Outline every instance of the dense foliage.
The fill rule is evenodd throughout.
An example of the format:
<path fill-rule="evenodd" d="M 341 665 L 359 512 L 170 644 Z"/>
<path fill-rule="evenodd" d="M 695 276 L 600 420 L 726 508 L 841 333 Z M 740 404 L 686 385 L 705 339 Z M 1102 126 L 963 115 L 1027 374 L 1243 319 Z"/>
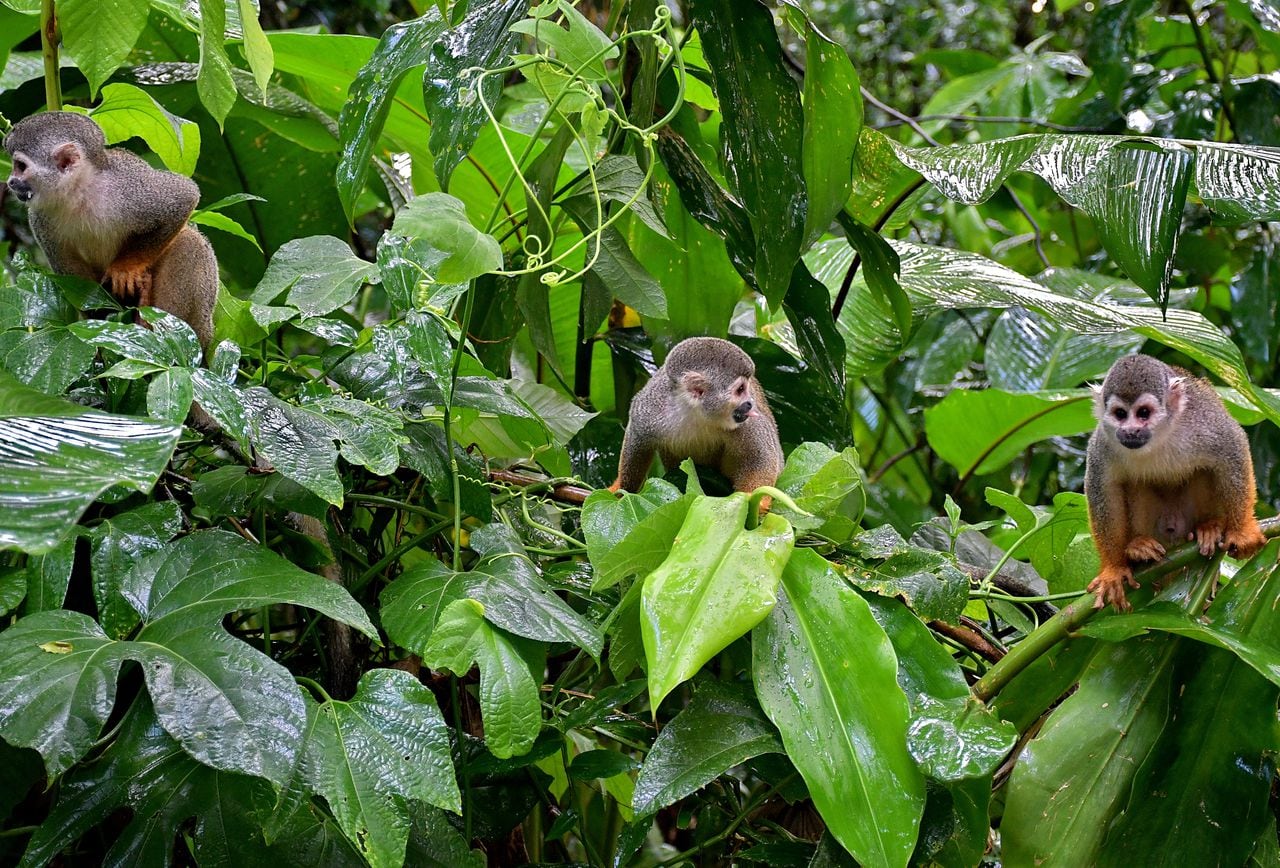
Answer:
<path fill-rule="evenodd" d="M 490 863 L 885 865 L 1280 864 L 1273 791 L 1280 681 L 1280 542 L 1243 565 L 1180 548 L 1144 571 L 1133 614 L 1097 613 L 1083 588 L 1098 572 L 1081 488 L 1089 390 L 1119 355 L 1141 349 L 1211 376 L 1250 435 L 1264 511 L 1280 497 L 1276 228 L 1280 207 L 1280 20 L 1268 3 L 966 4 L 493 0 L 305 5 L 97 0 L 0 0 L 0 110 L 10 122 L 66 99 L 119 143 L 201 184 L 195 221 L 215 242 L 224 282 L 207 360 L 187 324 L 156 309 L 125 310 L 100 287 L 44 269 L 14 196 L 3 201 L 0 352 L 0 860 L 22 864 L 463 865 Z M 753 355 L 788 456 L 771 512 L 690 463 L 621 498 L 609 493 L 630 398 L 677 339 L 726 335 Z M 183 427 L 194 400 L 218 430 Z"/>

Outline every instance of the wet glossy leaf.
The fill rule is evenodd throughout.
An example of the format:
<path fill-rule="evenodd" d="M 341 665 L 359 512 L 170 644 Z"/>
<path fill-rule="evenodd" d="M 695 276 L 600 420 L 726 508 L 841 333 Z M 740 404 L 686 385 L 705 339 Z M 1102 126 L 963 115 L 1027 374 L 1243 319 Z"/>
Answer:
<path fill-rule="evenodd" d="M 481 232 L 472 225 L 461 200 L 447 194 L 435 192 L 416 196 L 398 212 L 392 227 L 392 232 L 411 238 L 420 238 L 447 255 L 436 267 L 433 276 L 437 282 L 446 284 L 461 283 L 483 274 L 499 269 L 502 265 L 502 253 L 497 241 L 491 235 Z"/>
<path fill-rule="evenodd" d="M 484 618 L 484 607 L 473 599 L 462 599 L 449 604 L 440 616 L 428 645 L 421 653 L 424 664 L 434 669 L 445 669 L 464 676 L 475 664 L 480 670 L 480 706 L 485 728 L 486 746 L 498 758 L 507 758 L 528 752 L 541 728 L 541 712 L 537 681 L 526 661 L 530 643 L 490 625 Z"/>
<path fill-rule="evenodd" d="M 1153 308 L 1085 300 L 1079 294 L 1056 291 L 1064 283 L 1079 283 L 1085 279 L 1069 269 L 1049 269 L 1037 282 L 985 258 L 961 252 L 894 242 L 902 261 L 901 285 L 907 290 L 917 313 L 943 308 L 1005 307 L 1020 306 L 1041 313 L 1066 327 L 1084 334 L 1112 334 L 1131 331 L 1184 353 L 1238 391 L 1274 421 L 1280 422 L 1280 400 L 1252 383 L 1239 350 L 1218 327 L 1197 312 L 1170 308 L 1165 315 Z M 898 337 L 886 310 L 865 304 L 870 295 L 854 293 L 839 320 L 850 346 L 850 374 L 868 370 L 897 354 Z M 821 242 L 814 251 L 815 275 L 830 288 L 837 287 L 853 255 L 843 242 Z"/>
<path fill-rule="evenodd" d="M 347 304 L 363 284 L 374 279 L 378 273 L 374 265 L 356 257 L 347 243 L 331 236 L 311 236 L 290 241 L 275 252 L 265 274 L 249 298 L 259 304 L 270 304 L 287 290 L 286 302 L 308 316 L 323 316 Z"/>
<path fill-rule="evenodd" d="M 195 817 L 193 837 L 203 865 L 229 865 L 268 855 L 253 808 L 269 788 L 260 780 L 214 770 L 197 762 L 162 729 L 149 702 L 142 696 L 129 711 L 118 735 L 98 762 L 77 769 L 61 780 L 56 804 L 32 837 L 21 864 L 39 867 L 57 859 L 64 848 L 120 809 L 128 809 L 132 814 L 101 859 L 104 865 L 161 865 L 170 863 L 174 837 L 188 820 Z"/>
<path fill-rule="evenodd" d="M 46 554 L 29 556 L 26 570 L 27 576 L 27 590 L 22 615 L 62 608 L 65 601 L 75 560 L 76 536 L 72 536 Z"/>
<path fill-rule="evenodd" d="M 709 659 L 766 617 L 776 601 L 775 593 L 780 575 L 794 544 L 794 533 L 788 521 L 774 514 L 766 515 L 755 530 L 743 529 L 749 507 L 747 494 L 737 493 L 725 498 L 695 497 L 666 559 L 645 579 L 641 607 L 641 631 L 648 665 L 650 705 L 655 711 L 669 691 L 694 675 Z"/>
<path fill-rule="evenodd" d="M 887 596 L 900 596 L 921 618 L 956 622 L 968 600 L 969 580 L 967 574 L 958 568 L 953 558 L 945 553 L 907 546 L 877 564 L 864 559 L 850 558 L 847 563 L 849 580 L 858 587 Z"/>
<path fill-rule="evenodd" d="M 843 208 L 851 190 L 854 158 L 862 125 L 863 105 L 858 76 L 843 47 L 828 38 L 805 15 L 798 4 L 788 4 L 787 14 L 793 26 L 804 38 L 806 47 L 803 86 L 803 108 L 804 128 L 802 158 L 808 201 L 804 244 L 812 243 L 827 230 L 836 213 Z"/>
<path fill-rule="evenodd" d="M 448 731 L 432 692 L 407 673 L 389 669 L 375 669 L 363 674 L 354 697 L 348 702 L 330 700 L 318 705 L 308 702 L 307 727 L 301 769 L 308 783 L 325 799 L 347 837 L 373 867 L 403 865 L 411 818 L 409 800 L 416 800 L 459 813 L 462 801 L 454 775 Z"/>
<path fill-rule="evenodd" d="M 692 5 L 693 21 L 698 28 L 722 111 L 726 176 L 747 210 L 754 238 L 769 240 L 755 249 L 753 272 L 762 291 L 774 306 L 781 301 L 802 248 L 807 207 L 802 157 L 803 117 L 798 91 L 787 70 L 770 10 L 754 0 L 697 0 Z"/>
<path fill-rule="evenodd" d="M 914 709 L 907 735 L 909 751 L 925 773 L 936 780 L 948 782 L 980 777 L 989 778 L 1016 742 L 1018 734 L 1015 728 L 996 717 L 979 701 L 971 698 L 961 698 L 945 701 L 922 697 Z"/>
<path fill-rule="evenodd" d="M 339 197 L 349 222 L 355 218 L 356 201 L 363 191 L 375 148 L 387 122 L 398 87 L 408 73 L 427 62 L 431 48 L 447 28 L 437 9 L 428 9 L 422 17 L 386 28 L 374 51 L 352 82 L 345 74 L 341 79 L 342 86 L 350 85 L 339 119 L 339 138 L 342 145 L 342 156 L 337 168 L 336 181 Z M 313 41 L 306 49 L 313 52 L 318 51 Z"/>
<path fill-rule="evenodd" d="M 433 247 L 422 239 L 410 239 L 384 232 L 377 246 L 377 261 L 382 283 L 395 310 L 407 312 L 414 309 L 442 311 L 467 288 L 467 284 L 438 284 L 427 279 L 448 254 Z"/>
<path fill-rule="evenodd" d="M 1143 853 L 1175 853 L 1188 864 L 1244 864 L 1255 840 L 1271 825 L 1267 812 L 1256 809 L 1266 800 L 1274 773 L 1267 758 L 1280 746 L 1275 710 L 1278 691 L 1252 670 L 1246 657 L 1187 644 L 1173 691 L 1175 706 L 1172 721 L 1137 774 L 1129 804 L 1108 833 L 1102 865 L 1126 865 Z M 1235 575 L 1230 586 L 1215 600 L 1208 613 L 1214 627 L 1246 645 L 1273 645 L 1280 615 L 1275 606 L 1278 544 L 1274 542 Z"/>
<path fill-rule="evenodd" d="M 0 513 L 6 517 L 0 530 L 0 547 L 14 547 L 31 552 L 47 551 L 64 539 L 86 508 L 103 492 L 120 483 L 139 491 L 149 491 L 167 464 L 182 428 L 93 411 L 72 403 L 49 397 L 21 385 L 0 371 Z"/>
<path fill-rule="evenodd" d="M 586 256 L 592 271 L 611 294 L 642 315 L 662 319 L 667 318 L 667 301 L 662 287 L 635 257 L 622 234 L 612 225 L 603 229 L 597 239 L 587 242 Z M 563 203 L 565 208 L 574 218 L 585 233 L 593 232 L 598 225 L 594 204 L 583 200 L 570 200 Z"/>
<path fill-rule="evenodd" d="M 860 863 L 905 867 L 914 847 L 925 797 L 924 779 L 906 749 L 908 704 L 896 679 L 897 662 L 891 644 L 863 599 L 839 577 L 817 553 L 804 549 L 794 552 L 784 572 L 777 606 L 753 634 L 753 677 L 762 708 L 778 728 L 787 752 L 805 780 L 815 805 L 833 835 Z"/>
<path fill-rule="evenodd" d="M 502 65 L 519 42 L 510 27 L 525 15 L 529 5 L 528 0 L 472 0 L 463 21 L 447 30 L 430 45 L 428 66 L 423 82 L 423 98 L 432 125 L 428 145 L 433 155 L 436 176 L 446 192 L 452 171 L 474 144 L 480 128 L 488 119 L 479 96 L 492 108 L 496 107 L 502 86 L 502 76 L 492 75 L 480 81 L 473 68 L 489 69 Z"/>
<path fill-rule="evenodd" d="M 558 3 L 553 6 L 563 14 L 564 26 L 554 22 L 541 15 L 535 18 L 518 22 L 511 27 L 513 31 L 534 36 L 538 42 L 552 49 L 558 59 L 564 63 L 572 73 L 594 81 L 603 81 L 606 77 L 604 61 L 618 57 L 618 50 L 604 33 L 568 3 Z"/>
<path fill-rule="evenodd" d="M 56 326 L 32 331 L 17 329 L 0 332 L 0 371 L 7 371 L 22 383 L 47 394 L 56 395 L 61 394 L 87 371 L 93 362 L 96 351 L 64 327 Z"/>
<path fill-rule="evenodd" d="M 735 766 L 764 753 L 783 753 L 784 749 L 776 730 L 764 715 L 754 697 L 743 685 L 709 681 L 702 684 L 686 707 L 662 729 L 646 757 L 636 782 L 633 807 L 638 816 L 648 815 L 691 794 Z"/>
<path fill-rule="evenodd" d="M 587 497 L 582 512 L 583 533 L 591 562 L 598 565 L 603 558 L 626 537 L 631 530 L 661 505 L 679 499 L 680 493 L 674 486 L 662 479 L 649 479 L 638 494 L 624 492 L 621 496 L 605 490 L 597 490 Z"/>
<path fill-rule="evenodd" d="M 791 512 L 781 504 L 775 504 L 774 510 L 789 520 L 796 529 L 805 530 L 817 529 L 826 538 L 840 540 L 848 538 L 859 523 L 867 501 L 857 451 L 851 447 L 837 453 L 825 444 L 808 442 L 800 445 L 789 455 L 775 486 L 790 495 L 800 508 L 813 515 L 804 516 Z"/>
<path fill-rule="evenodd" d="M 1054 436 L 1069 436 L 1092 430 L 1095 426 L 1090 396 L 1086 393 L 1011 393 L 996 389 L 974 390 L 955 389 L 925 412 L 925 432 L 934 451 L 959 471 L 962 477 L 990 473 L 1006 465 L 1031 445 Z"/>
<path fill-rule="evenodd" d="M 628 530 L 626 534 L 610 551 L 593 561 L 595 575 L 592 590 L 603 590 L 630 576 L 644 577 L 664 561 L 687 516 L 693 497 L 682 497 L 659 506 Z"/>
<path fill-rule="evenodd" d="M 100 624 L 112 638 L 124 638 L 139 621 L 140 615 L 120 596 L 121 583 L 134 561 L 163 547 L 183 530 L 183 517 L 180 507 L 172 500 L 151 503 L 114 516 L 95 527 L 89 535 L 91 546 L 90 561 L 94 577 L 93 590 Z"/>
<path fill-rule="evenodd" d="M 606 154 L 592 169 L 595 174 L 580 181 L 572 190 L 573 195 L 563 200 L 566 206 L 576 203 L 589 204 L 597 198 L 604 202 L 613 202 L 632 211 L 649 229 L 661 236 L 670 237 L 661 217 L 648 197 L 645 182 L 645 173 L 638 164 L 634 156 L 627 154 Z"/>
<path fill-rule="evenodd" d="M 335 430 L 322 418 L 301 408 L 278 399 L 265 388 L 254 387 L 242 393 L 252 441 L 259 452 L 282 474 L 334 505 L 341 505 L 344 491 L 336 470 L 338 450 L 335 444 Z"/>
<path fill-rule="evenodd" d="M 1011 779 L 1002 826 L 1005 858 L 1018 864 L 1071 865 L 1096 862 L 1110 821 L 1127 803 L 1138 767 L 1146 760 L 1168 720 L 1171 680 L 1179 639 L 1168 636 L 1151 636 L 1112 646 L 1093 658 L 1080 679 L 1079 689 L 1056 709 L 1038 735 L 1021 751 Z"/>

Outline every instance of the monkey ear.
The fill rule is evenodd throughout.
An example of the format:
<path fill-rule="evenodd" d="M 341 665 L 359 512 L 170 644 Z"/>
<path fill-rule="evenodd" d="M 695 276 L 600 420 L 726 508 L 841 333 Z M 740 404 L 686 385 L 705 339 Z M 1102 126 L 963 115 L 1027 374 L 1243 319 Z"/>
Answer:
<path fill-rule="evenodd" d="M 1087 383 L 1086 385 L 1094 398 L 1099 398 L 1102 394 L 1102 383 Z"/>
<path fill-rule="evenodd" d="M 1187 378 L 1182 376 L 1177 376 L 1169 379 L 1168 384 L 1168 393 L 1166 403 L 1169 410 L 1175 412 L 1181 409 L 1185 398 L 1185 391 L 1184 384 Z"/>
<path fill-rule="evenodd" d="M 79 163 L 82 158 L 82 154 L 78 145 L 73 142 L 66 142 L 56 147 L 53 151 L 52 156 L 54 164 L 59 171 L 64 173 Z"/>
<path fill-rule="evenodd" d="M 708 384 L 705 378 L 699 372 L 689 371 L 683 374 L 680 379 L 680 383 L 683 389 L 696 399 L 703 398 L 708 389 Z"/>

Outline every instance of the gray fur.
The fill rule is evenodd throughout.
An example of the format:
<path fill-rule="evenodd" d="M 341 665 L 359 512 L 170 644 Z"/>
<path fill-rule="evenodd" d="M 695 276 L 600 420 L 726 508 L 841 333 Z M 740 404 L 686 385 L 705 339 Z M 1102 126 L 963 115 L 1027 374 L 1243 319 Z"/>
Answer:
<path fill-rule="evenodd" d="M 667 469 L 673 468 L 686 458 L 721 471 L 740 492 L 775 483 L 784 463 L 775 423 L 762 389 L 754 376 L 754 363 L 746 353 L 725 339 L 700 337 L 683 340 L 672 349 L 662 367 L 633 398 L 621 455 L 618 484 L 627 491 L 639 491 L 657 454 Z M 746 378 L 749 397 L 757 415 L 735 424 L 732 410 L 742 402 L 730 392 L 739 378 Z M 704 390 L 700 401 L 689 394 L 691 385 Z"/>

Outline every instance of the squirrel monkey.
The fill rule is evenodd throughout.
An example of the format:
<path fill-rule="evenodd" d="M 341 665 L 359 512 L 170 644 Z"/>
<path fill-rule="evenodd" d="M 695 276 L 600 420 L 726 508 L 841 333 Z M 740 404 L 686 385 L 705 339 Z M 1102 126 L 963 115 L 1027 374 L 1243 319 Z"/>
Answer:
<path fill-rule="evenodd" d="M 1224 547 L 1232 556 L 1247 560 L 1267 542 L 1253 514 L 1256 495 L 1252 462 L 1245 434 L 1208 382 L 1146 355 L 1132 355 L 1116 360 L 1096 395 L 1095 412 L 1099 422 L 1088 444 L 1085 484 L 1092 534 L 1101 559 L 1101 571 L 1087 588 L 1096 594 L 1096 608 L 1112 603 L 1118 611 L 1130 610 L 1124 586 L 1137 587 L 1130 564 L 1163 558 L 1166 545 L 1194 538 L 1205 557 Z"/>
<path fill-rule="evenodd" d="M 784 463 L 776 425 L 755 374 L 754 361 L 741 349 L 723 338 L 697 337 L 681 341 L 669 353 L 663 365 L 633 399 L 621 453 L 618 479 L 609 489 L 637 492 L 644 482 L 656 452 L 667 469 L 674 468 L 685 458 L 716 468 L 728 478 L 736 491 L 749 491 L 776 482 Z"/>
<path fill-rule="evenodd" d="M 212 314 L 218 287 L 217 263 L 210 242 L 187 222 L 199 199 L 199 187 L 187 177 L 153 168 L 136 155 L 121 149 L 106 149 L 103 130 L 87 117 L 69 111 L 36 114 L 16 123 L 2 143 L 14 165 L 7 185 L 21 201 L 29 203 L 31 229 L 55 273 L 75 275 L 102 283 L 116 297 L 126 303 L 155 306 L 180 317 L 192 327 L 206 352 L 213 333 Z"/>

